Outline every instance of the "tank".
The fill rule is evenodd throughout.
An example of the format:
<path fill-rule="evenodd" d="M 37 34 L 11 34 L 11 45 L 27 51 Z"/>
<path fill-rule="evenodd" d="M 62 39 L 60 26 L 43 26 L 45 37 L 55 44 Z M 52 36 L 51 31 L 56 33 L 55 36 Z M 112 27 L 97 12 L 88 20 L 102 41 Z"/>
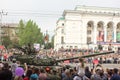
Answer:
<path fill-rule="evenodd" d="M 104 55 L 114 53 L 114 51 L 103 52 L 94 54 L 90 54 L 76 57 L 69 58 L 63 59 L 59 59 L 55 60 L 57 59 L 47 57 L 43 59 L 37 58 L 36 59 L 36 55 L 37 54 L 33 53 L 32 49 L 30 52 L 29 49 L 27 50 L 20 48 L 18 49 L 20 49 L 26 53 L 27 54 L 21 55 L 20 54 L 16 56 L 16 60 L 21 62 L 22 64 L 26 63 L 30 65 L 41 66 L 54 66 L 58 64 L 59 62 L 67 60 L 80 59 L 84 58 L 97 56 L 100 55 Z M 27 51 L 29 52 L 26 52 Z"/>

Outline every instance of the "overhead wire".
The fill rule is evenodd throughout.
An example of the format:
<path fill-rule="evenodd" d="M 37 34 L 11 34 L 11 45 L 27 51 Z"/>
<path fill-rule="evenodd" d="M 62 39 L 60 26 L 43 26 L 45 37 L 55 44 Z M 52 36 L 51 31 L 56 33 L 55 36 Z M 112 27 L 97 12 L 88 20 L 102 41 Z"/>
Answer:
<path fill-rule="evenodd" d="M 27 16 L 40 17 L 58 17 L 62 15 L 57 13 L 56 15 L 56 12 L 52 13 L 54 12 L 50 13 L 52 12 L 36 12 L 32 11 L 28 12 L 29 11 L 24 12 L 20 11 L 21 12 L 17 12 L 13 11 L 15 12 L 8 12 L 8 16 Z"/>

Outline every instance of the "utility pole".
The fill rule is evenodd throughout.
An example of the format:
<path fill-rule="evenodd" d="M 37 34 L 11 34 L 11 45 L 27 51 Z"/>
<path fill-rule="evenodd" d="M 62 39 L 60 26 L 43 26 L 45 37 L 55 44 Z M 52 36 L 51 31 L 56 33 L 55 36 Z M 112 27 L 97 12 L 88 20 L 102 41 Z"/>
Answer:
<path fill-rule="evenodd" d="M 4 12 L 2 9 L 0 12 L 0 45 L 2 45 L 2 17 L 5 15 L 7 15 L 7 12 Z"/>

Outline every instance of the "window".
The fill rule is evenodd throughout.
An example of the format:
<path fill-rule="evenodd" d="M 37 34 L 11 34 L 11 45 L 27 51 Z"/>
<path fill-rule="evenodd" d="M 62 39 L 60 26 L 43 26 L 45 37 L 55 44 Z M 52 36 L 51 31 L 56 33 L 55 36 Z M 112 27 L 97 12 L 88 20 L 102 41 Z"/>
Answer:
<path fill-rule="evenodd" d="M 87 30 L 87 34 L 91 34 L 91 30 Z"/>
<path fill-rule="evenodd" d="M 64 26 L 64 23 L 62 23 L 62 26 Z"/>
<path fill-rule="evenodd" d="M 73 46 L 70 46 L 70 48 L 73 48 Z"/>
<path fill-rule="evenodd" d="M 64 37 L 62 35 L 61 40 L 61 44 L 64 44 Z"/>
<path fill-rule="evenodd" d="M 91 42 L 91 37 L 87 37 L 87 43 Z"/>
<path fill-rule="evenodd" d="M 62 28 L 61 33 L 64 33 L 64 29 L 63 30 Z"/>

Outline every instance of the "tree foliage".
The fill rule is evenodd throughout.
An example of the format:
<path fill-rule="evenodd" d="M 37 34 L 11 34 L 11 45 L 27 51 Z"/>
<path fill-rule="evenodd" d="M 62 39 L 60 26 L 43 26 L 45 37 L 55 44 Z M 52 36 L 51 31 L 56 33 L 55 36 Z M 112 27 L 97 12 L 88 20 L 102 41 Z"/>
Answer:
<path fill-rule="evenodd" d="M 45 43 L 45 49 L 49 49 L 54 48 L 54 36 L 52 36 L 51 41 L 52 42 L 49 42 Z"/>
<path fill-rule="evenodd" d="M 18 33 L 19 41 L 19 45 L 23 46 L 24 45 L 32 44 L 37 43 L 43 44 L 43 35 L 40 28 L 38 28 L 38 25 L 34 22 L 31 20 L 27 21 L 29 22 L 24 23 L 23 20 L 20 20 L 19 25 Z"/>
<path fill-rule="evenodd" d="M 2 44 L 7 48 L 11 46 L 12 46 L 12 41 L 11 41 L 9 36 L 3 36 L 2 39 Z"/>
<path fill-rule="evenodd" d="M 54 48 L 54 36 L 52 36 L 51 40 L 52 48 Z"/>

